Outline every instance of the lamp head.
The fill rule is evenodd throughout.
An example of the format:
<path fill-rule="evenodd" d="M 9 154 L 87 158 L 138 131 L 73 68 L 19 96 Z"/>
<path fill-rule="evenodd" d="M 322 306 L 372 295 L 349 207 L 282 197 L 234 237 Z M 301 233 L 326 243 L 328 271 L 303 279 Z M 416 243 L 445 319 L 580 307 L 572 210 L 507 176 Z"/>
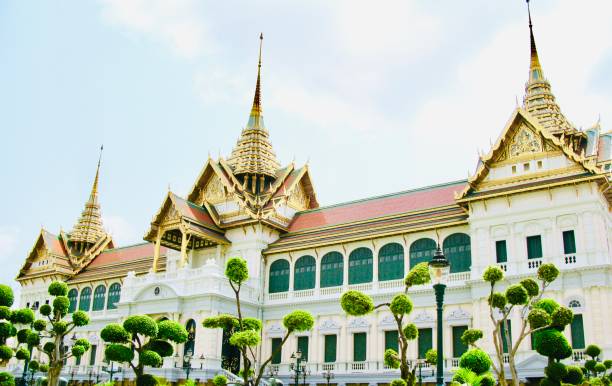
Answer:
<path fill-rule="evenodd" d="M 450 270 L 450 262 L 447 260 L 442 251 L 439 244 L 438 245 L 436 251 L 432 260 L 428 264 L 431 281 L 433 285 L 441 284 L 445 285 L 447 281 Z"/>

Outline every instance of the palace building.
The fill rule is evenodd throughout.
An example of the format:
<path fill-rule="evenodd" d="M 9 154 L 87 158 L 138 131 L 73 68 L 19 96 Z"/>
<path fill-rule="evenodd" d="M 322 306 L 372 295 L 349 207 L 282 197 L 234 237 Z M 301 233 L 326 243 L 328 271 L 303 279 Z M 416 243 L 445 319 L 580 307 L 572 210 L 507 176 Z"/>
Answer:
<path fill-rule="evenodd" d="M 485 348 L 493 352 L 487 300 L 489 285 L 480 279 L 484 268 L 498 264 L 506 273 L 506 286 L 533 274 L 543 262 L 552 262 L 562 271 L 547 295 L 574 310 L 575 318 L 565 332 L 575 351 L 570 361 L 580 361 L 586 344 L 601 344 L 607 358 L 612 357 L 612 261 L 611 170 L 612 160 L 612 131 L 605 132 L 598 122 L 587 130 L 579 130 L 563 115 L 540 63 L 530 19 L 530 64 L 522 106 L 516 107 L 487 155 L 479 156 L 477 168 L 468 179 L 320 207 L 308 165 L 282 164 L 276 157 L 262 111 L 261 48 L 254 99 L 246 126 L 229 157 L 208 158 L 185 198 L 169 192 L 156 211 L 140 245 L 117 246 L 103 227 L 97 185 L 104 182 L 98 165 L 90 196 L 76 225 L 68 232 L 41 231 L 16 278 L 22 286 L 21 305 L 35 308 L 50 301 L 46 286 L 54 279 L 69 283 L 70 312 L 78 309 L 90 312 L 92 323 L 78 330 L 77 335 L 89 338 L 94 347 L 79 360 L 70 359 L 64 371 L 86 381 L 88 372 L 104 365 L 104 344 L 98 336 L 103 326 L 137 313 L 184 323 L 190 333 L 188 342 L 177 346 L 177 356 L 165 359 L 164 367 L 150 372 L 174 382 L 185 378 L 181 360 L 186 353 L 192 354 L 192 377 L 203 381 L 223 372 L 236 381 L 237 353 L 222 330 L 205 329 L 200 322 L 207 316 L 236 312 L 233 294 L 223 274 L 227 258 L 239 256 L 247 260 L 251 277 L 242 290 L 243 311 L 264 321 L 259 357 L 268 357 L 283 335 L 282 315 L 295 308 L 311 311 L 316 321 L 313 330 L 292 336 L 270 366 L 286 384 L 290 383 L 292 354 L 300 348 L 310 373 L 304 383 L 323 384 L 322 371 L 333 371 L 335 385 L 387 383 L 398 376 L 398 370 L 388 369 L 383 362 L 384 349 L 398 347 L 396 325 L 390 313 L 382 309 L 363 317 L 346 316 L 339 304 L 340 295 L 351 288 L 370 294 L 375 301 L 388 300 L 403 289 L 403 277 L 413 265 L 431 259 L 439 241 L 451 265 L 443 322 L 445 370 L 448 380 L 466 347 L 459 338 L 468 327 L 485 331 Z M 410 358 L 417 359 L 436 344 L 434 292 L 430 285 L 412 287 L 409 294 L 416 305 L 409 319 L 419 328 L 419 338 L 409 348 Z M 524 380 L 541 377 L 547 359 L 536 354 L 527 338 L 516 355 L 520 375 Z M 520 326 L 521 314 L 512 314 L 510 334 Z M 426 382 L 433 382 L 431 368 L 422 369 Z M 117 378 L 134 377 L 126 367 Z"/>

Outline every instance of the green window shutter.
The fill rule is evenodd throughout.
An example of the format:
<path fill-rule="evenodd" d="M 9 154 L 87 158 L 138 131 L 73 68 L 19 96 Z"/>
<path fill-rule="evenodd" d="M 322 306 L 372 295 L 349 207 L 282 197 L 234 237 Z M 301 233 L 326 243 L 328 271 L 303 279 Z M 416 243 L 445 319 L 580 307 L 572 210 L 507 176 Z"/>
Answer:
<path fill-rule="evenodd" d="M 506 263 L 507 261 L 507 251 L 506 240 L 500 240 L 496 241 L 496 262 L 499 263 Z"/>
<path fill-rule="evenodd" d="M 85 311 L 89 311 L 90 310 L 91 302 L 91 293 L 92 291 L 90 287 L 86 287 L 81 293 L 79 303 L 79 310 Z"/>
<path fill-rule="evenodd" d="M 543 256 L 542 249 L 541 235 L 537 235 L 535 236 L 531 236 L 527 237 L 526 242 L 527 240 L 527 245 L 528 259 L 542 258 L 541 257 Z"/>
<path fill-rule="evenodd" d="M 307 361 L 308 361 L 308 346 L 309 340 L 307 336 L 299 336 L 298 339 L 297 345 L 299 350 L 302 354 L 302 360 Z"/>
<path fill-rule="evenodd" d="M 572 347 L 575 349 L 581 349 L 585 348 L 585 342 L 583 320 L 583 316 L 580 314 L 575 314 L 571 326 L 571 331 Z"/>
<path fill-rule="evenodd" d="M 316 261 L 314 257 L 310 256 L 302 256 L 297 260 L 295 264 L 294 275 L 294 290 L 302 290 L 311 289 L 315 287 L 316 265 Z"/>
<path fill-rule="evenodd" d="M 504 353 L 509 353 L 508 349 L 512 344 L 512 327 L 511 320 L 507 320 L 506 322 L 508 327 L 509 343 L 506 339 L 505 330 L 505 326 L 503 322 L 501 325 L 500 331 L 502 343 Z"/>
<path fill-rule="evenodd" d="M 113 283 L 109 288 L 109 292 L 107 302 L 107 309 L 115 309 L 117 308 L 116 304 L 119 302 L 121 293 L 121 285 L 118 283 Z"/>
<path fill-rule="evenodd" d="M 344 272 L 343 263 L 343 257 L 341 253 L 337 252 L 329 252 L 322 257 L 321 265 L 320 288 L 339 286 L 343 285 Z"/>
<path fill-rule="evenodd" d="M 572 254 L 576 253 L 576 248 L 574 231 L 572 230 L 568 230 L 570 231 L 564 231 L 563 234 L 564 254 Z"/>
<path fill-rule="evenodd" d="M 281 363 L 282 353 L 282 348 L 280 351 L 279 349 L 277 353 L 274 353 L 277 348 L 281 346 L 282 340 L 282 338 L 272 338 L 271 343 L 271 351 L 273 354 L 271 362 L 273 364 L 277 364 Z"/>
<path fill-rule="evenodd" d="M 366 361 L 367 344 L 367 340 L 366 342 L 367 337 L 366 333 L 356 333 L 352 335 L 354 339 L 353 355 L 353 359 L 355 362 L 360 361 Z"/>
<path fill-rule="evenodd" d="M 453 348 L 453 358 L 459 358 L 465 352 L 466 352 L 468 348 L 466 344 L 462 342 L 461 338 L 463 334 L 468 328 L 467 326 L 452 326 Z"/>
<path fill-rule="evenodd" d="M 90 352 L 90 357 L 89 364 L 90 366 L 94 366 L 96 362 L 96 357 L 97 345 L 91 345 Z"/>
<path fill-rule="evenodd" d="M 404 249 L 399 243 L 391 243 L 383 246 L 380 250 L 378 256 L 378 277 L 379 281 L 400 279 L 404 277 Z"/>
<path fill-rule="evenodd" d="M 397 330 L 392 330 L 394 331 L 385 331 L 385 350 L 390 349 L 392 349 L 398 352 L 399 343 L 398 338 L 399 340 L 399 334 Z"/>
<path fill-rule="evenodd" d="M 69 313 L 73 313 L 77 308 L 78 291 L 77 290 L 73 288 L 68 293 L 68 297 L 70 302 L 68 311 Z"/>
<path fill-rule="evenodd" d="M 92 311 L 97 311 L 102 310 L 104 309 L 105 301 L 106 288 L 104 285 L 100 285 L 98 286 L 97 286 L 94 292 L 94 297 Z"/>
<path fill-rule="evenodd" d="M 335 362 L 336 360 L 337 339 L 337 335 L 325 335 L 324 342 L 325 347 L 324 360 L 326 363 Z"/>
<path fill-rule="evenodd" d="M 471 243 L 469 235 L 462 233 L 455 233 L 446 238 L 443 243 L 443 251 L 450 263 L 450 273 L 463 272 L 469 271 L 471 266 Z"/>
<path fill-rule="evenodd" d="M 421 239 L 417 240 L 411 244 L 409 252 L 410 266 L 411 268 L 422 262 L 427 262 L 431 261 L 435 252 L 437 245 L 435 241 L 426 237 Z"/>
<path fill-rule="evenodd" d="M 433 341 L 432 336 L 433 338 L 432 328 L 424 328 L 418 330 L 418 358 L 421 359 L 425 358 L 425 353 L 433 347 Z"/>
<path fill-rule="evenodd" d="M 349 256 L 349 284 L 371 283 L 373 279 L 373 255 L 371 250 L 367 248 L 362 247 L 354 250 Z"/>
<path fill-rule="evenodd" d="M 273 262 L 270 267 L 269 286 L 269 293 L 287 292 L 289 288 L 290 265 L 288 261 L 283 259 L 281 259 Z"/>

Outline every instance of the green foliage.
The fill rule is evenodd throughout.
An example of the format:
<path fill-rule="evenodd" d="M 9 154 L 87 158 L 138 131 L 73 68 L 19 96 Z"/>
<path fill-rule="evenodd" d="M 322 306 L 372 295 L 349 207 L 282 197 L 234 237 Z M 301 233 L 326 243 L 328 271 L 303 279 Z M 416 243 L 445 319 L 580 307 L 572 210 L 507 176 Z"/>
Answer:
<path fill-rule="evenodd" d="M 27 329 L 22 329 L 18 331 L 16 336 L 17 338 L 18 343 L 22 344 L 27 342 L 27 337 L 30 332 L 30 330 L 26 328 Z"/>
<path fill-rule="evenodd" d="M 311 330 L 314 324 L 314 319 L 310 313 L 306 311 L 300 310 L 296 310 L 284 316 L 283 321 L 283 325 L 289 332 L 300 331 L 298 332 Z"/>
<path fill-rule="evenodd" d="M 100 333 L 101 338 L 106 342 L 115 343 L 127 343 L 130 339 L 130 334 L 124 329 L 122 325 L 115 323 L 110 323 L 104 327 Z"/>
<path fill-rule="evenodd" d="M 48 293 L 52 296 L 66 296 L 68 292 L 68 287 L 66 283 L 58 281 L 54 281 L 49 285 L 48 289 Z"/>
<path fill-rule="evenodd" d="M 30 355 L 30 351 L 26 348 L 25 347 L 21 347 L 17 349 L 15 353 L 15 357 L 19 360 L 24 360 L 29 359 Z"/>
<path fill-rule="evenodd" d="M 539 354 L 558 360 L 564 359 L 570 357 L 572 353 L 572 349 L 564 335 L 559 331 L 553 328 L 549 328 L 533 333 L 533 341 L 534 347 Z"/>
<path fill-rule="evenodd" d="M 483 337 L 483 334 L 482 330 L 476 329 L 468 329 L 463 333 L 461 337 L 461 341 L 465 344 L 469 346 L 474 344 L 477 341 Z"/>
<path fill-rule="evenodd" d="M 227 262 L 225 272 L 226 277 L 232 282 L 239 285 L 248 280 L 249 274 L 246 260 L 236 257 L 234 258 L 230 258 Z"/>
<path fill-rule="evenodd" d="M 253 318 L 243 318 L 242 323 L 243 321 L 243 328 L 244 330 L 248 330 L 261 331 L 262 327 L 262 323 L 259 319 Z"/>
<path fill-rule="evenodd" d="M 49 353 L 53 352 L 55 348 L 55 344 L 54 343 L 49 341 L 50 342 L 46 342 L 43 346 L 43 351 L 47 353 Z"/>
<path fill-rule="evenodd" d="M 139 362 L 144 365 L 146 366 L 157 367 L 161 367 L 161 366 L 163 362 L 162 358 L 157 352 L 150 350 L 145 350 L 140 353 L 139 358 Z"/>
<path fill-rule="evenodd" d="M 90 349 L 91 348 L 91 344 L 90 343 L 87 339 L 83 338 L 80 338 L 74 341 L 74 346 L 82 346 L 85 350 L 86 351 Z"/>
<path fill-rule="evenodd" d="M 551 316 L 543 309 L 534 308 L 528 313 L 528 318 L 529 324 L 531 329 L 535 329 L 547 326 L 552 322 Z"/>
<path fill-rule="evenodd" d="M 88 324 L 90 320 L 88 315 L 86 312 L 79 310 L 80 311 L 75 311 L 72 315 L 72 319 L 73 323 L 77 326 L 84 326 Z"/>
<path fill-rule="evenodd" d="M 506 306 L 507 300 L 505 296 L 503 294 L 499 293 L 495 293 L 491 294 L 488 300 L 489 304 L 493 307 L 495 308 L 502 309 Z"/>
<path fill-rule="evenodd" d="M 12 313 L 10 308 L 6 306 L 0 306 L 0 320 L 9 320 L 11 319 L 11 315 Z"/>
<path fill-rule="evenodd" d="M 415 324 L 410 323 L 405 326 L 403 330 L 404 334 L 408 340 L 413 340 L 418 338 L 418 329 Z"/>
<path fill-rule="evenodd" d="M 548 378 L 543 378 L 540 382 L 540 386 L 560 386 L 559 382 L 556 382 Z"/>
<path fill-rule="evenodd" d="M 40 305 L 39 311 L 43 316 L 47 316 L 51 315 L 52 309 L 50 305 L 46 304 L 45 304 L 41 306 Z"/>
<path fill-rule="evenodd" d="M 72 347 L 71 351 L 73 356 L 77 357 L 81 357 L 85 352 L 86 351 L 85 347 L 77 345 L 76 345 Z"/>
<path fill-rule="evenodd" d="M 32 325 L 35 330 L 38 331 L 42 331 L 46 329 L 47 325 L 47 321 L 46 321 L 42 319 L 37 319 L 39 320 L 35 320 Z"/>
<path fill-rule="evenodd" d="M 136 378 L 136 386 L 154 386 L 158 385 L 158 381 L 153 375 L 147 374 L 143 374 L 143 375 Z"/>
<path fill-rule="evenodd" d="M 54 323 L 53 322 L 53 326 L 52 330 L 57 334 L 60 335 L 66 333 L 66 332 L 68 328 L 68 323 L 64 321 L 58 321 Z"/>
<path fill-rule="evenodd" d="M 183 343 L 187 341 L 188 335 L 187 331 L 184 326 L 176 322 L 168 320 L 165 320 L 158 323 L 157 328 L 158 326 L 157 339 L 166 339 L 176 343 Z"/>
<path fill-rule="evenodd" d="M 520 284 L 527 292 L 530 297 L 534 297 L 538 295 L 539 293 L 539 288 L 538 283 L 534 280 L 530 278 L 526 278 L 521 281 Z"/>
<path fill-rule="evenodd" d="M 191 379 L 186 380 L 183 384 L 183 386 L 197 386 L 195 381 Z"/>
<path fill-rule="evenodd" d="M 608 369 L 612 368 L 612 360 L 607 359 L 609 360 L 604 360 L 603 363 L 606 368 L 607 369 Z"/>
<path fill-rule="evenodd" d="M 0 306 L 10 307 L 13 305 L 14 299 L 13 291 L 11 287 L 7 285 L 3 284 L 0 284 Z"/>
<path fill-rule="evenodd" d="M 341 297 L 341 306 L 346 313 L 353 316 L 359 316 L 367 314 L 374 310 L 374 304 L 370 296 L 364 294 L 358 291 L 352 290 L 345 292 Z"/>
<path fill-rule="evenodd" d="M 387 349 L 384 353 L 384 364 L 389 367 L 395 369 L 399 368 L 400 366 L 400 360 L 398 354 L 395 350 L 391 349 Z"/>
<path fill-rule="evenodd" d="M 496 385 L 496 381 L 492 374 L 488 373 L 481 376 L 481 380 L 480 385 L 483 386 L 494 386 Z"/>
<path fill-rule="evenodd" d="M 600 355 L 602 350 L 601 349 L 599 346 L 592 344 L 590 345 L 588 345 L 585 350 L 585 354 L 589 356 L 594 359 Z"/>
<path fill-rule="evenodd" d="M 37 371 L 39 369 L 40 365 L 40 363 L 39 362 L 35 360 L 31 360 L 28 366 L 30 370 Z"/>
<path fill-rule="evenodd" d="M 34 313 L 31 309 L 27 308 L 23 308 L 12 312 L 11 320 L 13 323 L 22 324 L 31 324 L 34 320 L 35 318 Z"/>
<path fill-rule="evenodd" d="M 45 373 L 48 372 L 49 368 L 49 366 L 48 365 L 43 363 L 44 364 L 40 364 L 39 367 L 38 371 Z"/>
<path fill-rule="evenodd" d="M 437 363 L 437 350 L 433 349 L 431 349 L 427 351 L 425 355 L 425 359 L 427 363 L 434 365 Z"/>
<path fill-rule="evenodd" d="M 604 364 L 602 363 L 597 363 L 594 367 L 594 371 L 599 374 L 600 373 L 604 373 L 606 370 L 606 368 Z"/>
<path fill-rule="evenodd" d="M 509 304 L 516 305 L 524 305 L 528 302 L 529 298 L 528 292 L 523 286 L 519 284 L 515 284 L 508 287 L 505 294 L 507 300 Z"/>
<path fill-rule="evenodd" d="M 167 357 L 172 356 L 174 350 L 172 344 L 164 340 L 150 340 L 145 347 L 145 349 L 153 351 L 157 353 L 162 357 Z"/>
<path fill-rule="evenodd" d="M 551 325 L 560 329 L 563 330 L 563 328 L 571 323 L 573 319 L 573 311 L 566 307 L 560 307 L 552 313 L 552 321 Z"/>
<path fill-rule="evenodd" d="M 473 371 L 469 369 L 459 367 L 455 372 L 453 378 L 453 382 L 461 384 L 466 384 L 470 386 L 495 386 L 495 380 L 489 372 L 478 374 Z"/>
<path fill-rule="evenodd" d="M 218 386 L 226 386 L 227 384 L 227 379 L 224 375 L 218 374 L 220 375 L 216 375 L 212 380 L 213 385 Z"/>
<path fill-rule="evenodd" d="M 138 334 L 149 337 L 153 337 L 157 336 L 158 330 L 158 326 L 155 320 L 148 316 L 144 315 L 136 315 L 128 317 L 123 323 L 123 326 L 126 331 L 131 334 Z"/>
<path fill-rule="evenodd" d="M 15 382 L 14 378 L 12 374 L 8 372 L 0 372 L 0 386 L 15 386 Z"/>
<path fill-rule="evenodd" d="M 396 379 L 391 381 L 390 386 L 407 386 L 407 382 L 402 379 Z"/>
<path fill-rule="evenodd" d="M 14 328 L 11 323 L 2 321 L 4 322 L 0 322 L 0 339 L 6 339 L 14 335 L 12 334 Z"/>
<path fill-rule="evenodd" d="M 482 350 L 473 348 L 464 353 L 461 357 L 459 362 L 459 366 L 471 370 L 477 374 L 488 372 L 492 364 L 492 362 L 488 354 Z"/>
<path fill-rule="evenodd" d="M 557 267 L 554 264 L 550 263 L 545 263 L 547 264 L 543 264 L 538 268 L 537 275 L 538 279 L 539 279 L 545 282 L 549 283 L 553 281 L 558 277 L 559 271 Z"/>
<path fill-rule="evenodd" d="M 252 330 L 247 330 L 245 331 L 237 332 L 233 334 L 230 338 L 230 344 L 241 348 L 246 347 L 253 347 L 257 346 L 260 342 L 260 335 L 256 332 Z"/>
<path fill-rule="evenodd" d="M 543 310 L 547 312 L 551 317 L 555 310 L 556 310 L 561 306 L 554 300 L 549 298 L 545 298 L 540 300 L 534 304 L 534 308 Z"/>
<path fill-rule="evenodd" d="M 504 272 L 503 271 L 500 267 L 496 266 L 490 266 L 484 271 L 483 276 L 483 280 L 493 284 L 502 280 L 503 280 L 504 276 Z"/>
<path fill-rule="evenodd" d="M 408 296 L 402 293 L 395 295 L 391 302 L 389 307 L 392 313 L 396 315 L 403 315 L 410 314 L 413 308 L 412 302 Z"/>
<path fill-rule="evenodd" d="M 111 344 L 106 347 L 105 352 L 105 356 L 107 360 L 112 361 L 123 363 L 132 361 L 134 358 L 134 353 L 129 347 L 118 344 Z"/>
<path fill-rule="evenodd" d="M 67 297 L 63 296 L 57 296 L 53 301 L 53 312 L 55 313 L 59 313 L 62 317 L 66 315 L 69 308 L 70 302 L 70 301 Z"/>
<path fill-rule="evenodd" d="M 545 375 L 550 379 L 556 382 L 561 382 L 563 378 L 567 376 L 568 371 L 566 366 L 560 362 L 551 362 L 544 370 Z"/>
<path fill-rule="evenodd" d="M 14 354 L 12 349 L 9 347 L 5 345 L 0 345 L 0 361 L 4 361 L 9 359 L 12 358 L 13 354 Z"/>
<path fill-rule="evenodd" d="M 404 282 L 407 287 L 411 287 L 417 285 L 422 285 L 430 282 L 430 278 L 428 264 L 427 262 L 423 262 L 414 266 L 405 277 Z"/>
<path fill-rule="evenodd" d="M 235 316 L 228 314 L 219 314 L 218 316 L 205 318 L 202 323 L 205 328 L 221 328 L 231 330 L 240 326 L 238 320 Z"/>
<path fill-rule="evenodd" d="M 26 339 L 26 343 L 30 346 L 37 346 L 40 344 L 41 338 L 39 334 L 35 332 L 31 331 L 28 332 Z"/>

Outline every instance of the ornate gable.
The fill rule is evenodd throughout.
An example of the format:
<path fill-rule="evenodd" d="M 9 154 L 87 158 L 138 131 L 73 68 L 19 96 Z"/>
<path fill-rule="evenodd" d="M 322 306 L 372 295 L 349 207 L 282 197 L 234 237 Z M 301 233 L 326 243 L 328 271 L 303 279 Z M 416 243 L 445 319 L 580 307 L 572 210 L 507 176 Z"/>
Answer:
<path fill-rule="evenodd" d="M 59 237 L 42 229 L 17 276 L 17 280 L 24 280 L 30 278 L 60 275 L 66 278 L 74 273 L 69 262 L 69 255 L 62 242 Z"/>

